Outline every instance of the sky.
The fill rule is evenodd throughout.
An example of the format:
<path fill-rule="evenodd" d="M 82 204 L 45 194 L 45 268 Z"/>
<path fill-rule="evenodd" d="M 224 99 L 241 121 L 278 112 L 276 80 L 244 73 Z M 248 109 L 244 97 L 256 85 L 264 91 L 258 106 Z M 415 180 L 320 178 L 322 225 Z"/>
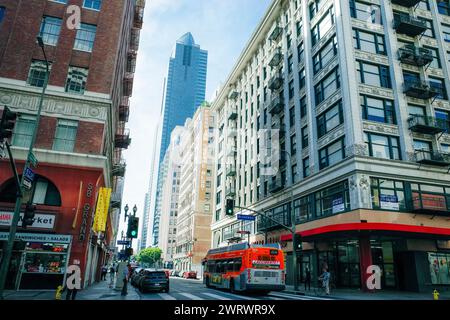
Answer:
<path fill-rule="evenodd" d="M 163 82 L 166 77 L 169 59 L 177 39 L 187 32 L 192 33 L 196 43 L 208 52 L 208 66 L 206 92 L 206 98 L 210 103 L 215 91 L 227 78 L 241 53 L 269 6 L 272 0 L 147 0 L 144 17 L 144 23 L 140 38 L 140 44 L 134 81 L 133 95 L 131 99 L 130 118 L 127 125 L 131 132 L 132 141 L 130 146 L 124 153 L 127 165 L 122 205 L 128 204 L 130 208 L 137 206 L 137 214 L 142 220 L 144 205 L 144 200 L 149 184 L 154 135 L 159 118 L 163 93 Z M 122 213 L 120 231 L 125 229 Z"/>

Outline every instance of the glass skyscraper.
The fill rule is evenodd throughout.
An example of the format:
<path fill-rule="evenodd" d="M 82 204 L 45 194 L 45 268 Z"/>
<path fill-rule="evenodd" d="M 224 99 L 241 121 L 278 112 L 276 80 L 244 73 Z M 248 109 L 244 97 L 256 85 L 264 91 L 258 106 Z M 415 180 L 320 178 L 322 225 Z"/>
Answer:
<path fill-rule="evenodd" d="M 169 63 L 168 73 L 165 91 L 164 103 L 162 111 L 163 115 L 159 159 L 157 168 L 158 176 L 157 180 L 155 205 L 152 204 L 153 210 L 153 222 L 152 227 L 153 241 L 152 245 L 157 245 L 159 232 L 159 220 L 160 212 L 156 205 L 161 194 L 162 183 L 161 182 L 161 165 L 167 148 L 170 142 L 170 136 L 173 129 L 178 125 L 182 126 L 187 118 L 192 117 L 196 110 L 205 100 L 208 52 L 195 43 L 192 33 L 188 32 L 179 39 L 177 41 L 171 57 Z M 149 182 L 153 184 L 153 179 Z"/>

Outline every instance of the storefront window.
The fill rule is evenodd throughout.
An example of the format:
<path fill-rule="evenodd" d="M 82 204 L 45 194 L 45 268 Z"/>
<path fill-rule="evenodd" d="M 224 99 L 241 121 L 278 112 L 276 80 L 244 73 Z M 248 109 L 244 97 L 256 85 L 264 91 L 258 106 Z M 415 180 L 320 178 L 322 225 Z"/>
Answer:
<path fill-rule="evenodd" d="M 440 253 L 428 253 L 429 264 L 432 284 L 450 284 L 449 266 L 450 254 Z"/>
<path fill-rule="evenodd" d="M 374 209 L 393 210 L 397 211 L 405 209 L 405 204 L 404 183 L 402 182 L 392 180 L 375 178 L 371 178 L 371 187 L 372 201 Z"/>

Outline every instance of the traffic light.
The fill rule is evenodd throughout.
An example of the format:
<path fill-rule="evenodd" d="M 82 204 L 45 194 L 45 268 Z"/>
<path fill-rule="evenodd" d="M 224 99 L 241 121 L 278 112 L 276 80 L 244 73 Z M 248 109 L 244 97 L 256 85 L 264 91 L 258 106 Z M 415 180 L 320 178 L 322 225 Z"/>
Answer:
<path fill-rule="evenodd" d="M 226 202 L 226 210 L 225 212 L 227 216 L 231 216 L 234 215 L 234 200 L 232 199 L 227 199 Z"/>
<path fill-rule="evenodd" d="M 128 222 L 127 238 L 137 238 L 138 234 L 139 222 L 139 218 L 132 216 L 130 216 Z"/>
<path fill-rule="evenodd" d="M 22 228 L 26 229 L 27 227 L 32 225 L 34 221 L 34 219 L 36 207 L 30 204 L 27 204 L 25 210 L 22 222 Z"/>
<path fill-rule="evenodd" d="M 296 251 L 302 251 L 302 239 L 301 235 L 297 234 L 295 234 L 295 239 Z"/>
<path fill-rule="evenodd" d="M 5 106 L 3 110 L 2 117 L 0 123 L 0 142 L 1 142 L 5 139 L 10 139 L 12 136 L 16 118 L 17 118 L 17 114 L 16 113 L 11 111 L 8 107 Z"/>

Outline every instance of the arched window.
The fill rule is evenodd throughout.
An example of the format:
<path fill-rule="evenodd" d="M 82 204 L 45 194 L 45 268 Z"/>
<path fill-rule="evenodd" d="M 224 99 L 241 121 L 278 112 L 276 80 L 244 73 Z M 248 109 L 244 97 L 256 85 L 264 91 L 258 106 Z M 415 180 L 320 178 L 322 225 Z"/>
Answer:
<path fill-rule="evenodd" d="M 23 203 L 27 203 L 30 199 L 32 204 L 51 206 L 61 206 L 61 198 L 60 193 L 56 186 L 49 180 L 42 176 L 36 175 L 32 190 L 26 192 L 23 199 Z M 17 190 L 16 185 L 13 177 L 4 183 L 0 188 L 0 202 L 10 203 L 14 203 L 16 200 Z"/>

